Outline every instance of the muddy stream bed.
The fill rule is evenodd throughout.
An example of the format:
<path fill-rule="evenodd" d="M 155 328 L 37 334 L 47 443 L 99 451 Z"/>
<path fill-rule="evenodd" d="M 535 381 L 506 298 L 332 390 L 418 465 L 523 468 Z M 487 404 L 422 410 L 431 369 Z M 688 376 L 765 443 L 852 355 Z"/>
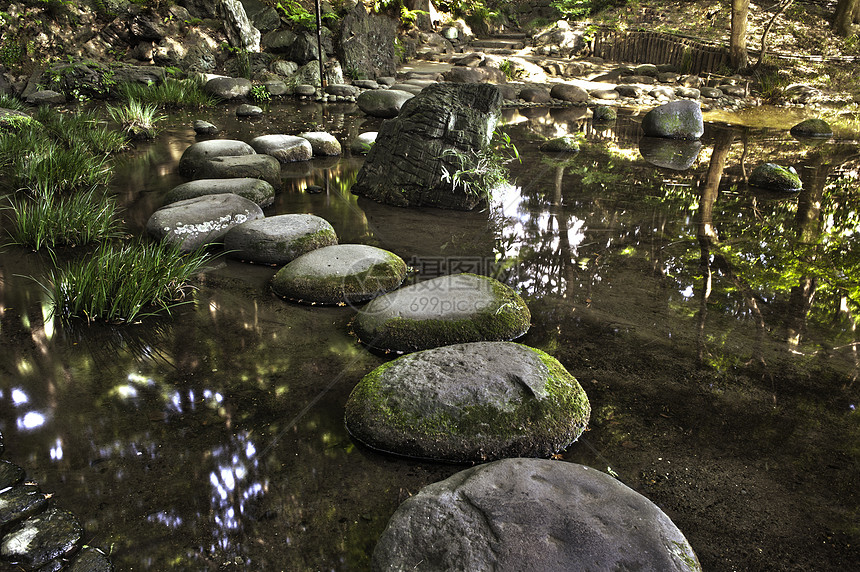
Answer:
<path fill-rule="evenodd" d="M 597 126 L 571 108 L 505 111 L 506 127 L 523 159 L 511 165 L 512 186 L 497 192 L 491 209 L 471 213 L 388 207 L 356 198 L 348 192 L 363 158 L 346 156 L 285 166 L 275 202 L 265 214 L 312 213 L 331 221 L 342 243 L 363 243 L 389 249 L 413 266 L 412 282 L 459 270 L 494 275 L 521 292 L 532 310 L 532 328 L 520 341 L 555 355 L 583 385 L 594 409 L 589 430 L 559 458 L 609 472 L 660 506 L 687 536 L 706 570 L 845 570 L 860 569 L 860 344 L 855 306 L 860 300 L 857 242 L 860 231 L 856 141 L 797 142 L 784 128 L 745 128 L 709 123 L 694 163 L 682 172 L 643 161 L 638 117 L 625 113 L 611 126 Z M 200 280 L 192 301 L 167 316 L 127 326 L 54 324 L 44 291 L 35 281 L 49 267 L 48 258 L 17 248 L 0 251 L 0 425 L 8 458 L 84 524 L 87 543 L 108 551 L 117 570 L 366 570 L 376 539 L 399 504 L 422 487 L 464 468 L 381 455 L 353 443 L 343 427 L 343 405 L 359 378 L 392 357 L 369 352 L 349 334 L 354 308 L 297 305 L 275 297 L 267 285 L 277 269 L 219 258 Z M 260 134 L 328 130 L 345 142 L 380 125 L 350 105 L 272 104 L 260 120 L 237 120 L 231 106 L 210 113 L 172 113 L 158 139 L 116 158 L 113 183 L 130 233 L 139 234 L 165 193 L 184 180 L 175 173 L 180 154 L 197 139 L 189 125 L 202 117 L 223 128 L 218 137 L 247 140 Z M 749 190 L 742 176 L 765 160 L 797 168 L 806 188 L 797 196 L 780 196 Z M 546 155 L 537 150 L 542 137 L 582 132 L 583 151 L 571 156 Z"/>

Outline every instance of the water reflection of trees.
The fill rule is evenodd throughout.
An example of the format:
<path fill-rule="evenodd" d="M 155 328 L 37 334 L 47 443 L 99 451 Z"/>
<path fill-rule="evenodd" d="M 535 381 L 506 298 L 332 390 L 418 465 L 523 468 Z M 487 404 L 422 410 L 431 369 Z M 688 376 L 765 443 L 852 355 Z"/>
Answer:
<path fill-rule="evenodd" d="M 619 289 L 635 290 L 636 260 L 647 261 L 650 275 L 668 286 L 667 304 L 675 320 L 683 322 L 695 315 L 694 335 L 700 362 L 722 367 L 728 361 L 765 360 L 764 342 L 782 340 L 792 352 L 855 352 L 856 311 L 859 304 L 856 239 L 860 201 L 850 189 L 857 186 L 858 145 L 830 144 L 809 147 L 769 132 L 752 134 L 710 127 L 704 157 L 685 174 L 654 168 L 630 153 L 629 128 L 614 138 L 603 133 L 599 140 L 589 139 L 578 156 L 564 160 L 542 158 L 545 167 L 520 173 L 521 195 L 506 198 L 499 211 L 507 224 L 497 244 L 497 255 L 519 269 L 518 285 L 533 297 L 559 296 L 585 308 L 622 312 L 613 299 Z M 745 166 L 767 161 L 796 166 L 804 182 L 804 191 L 795 197 L 775 196 L 745 188 Z M 625 265 L 634 271 L 625 275 L 618 273 Z"/>

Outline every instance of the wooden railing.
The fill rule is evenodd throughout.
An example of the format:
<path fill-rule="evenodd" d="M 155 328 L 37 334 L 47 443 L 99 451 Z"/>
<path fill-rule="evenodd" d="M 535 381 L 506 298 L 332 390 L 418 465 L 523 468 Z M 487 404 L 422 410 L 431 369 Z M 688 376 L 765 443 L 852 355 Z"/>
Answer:
<path fill-rule="evenodd" d="M 719 45 L 708 44 L 694 39 L 660 32 L 636 31 L 622 31 L 606 28 L 597 30 L 592 41 L 592 54 L 607 60 L 634 63 L 673 64 L 682 73 L 704 74 L 727 70 L 729 65 L 729 53 L 727 48 Z"/>

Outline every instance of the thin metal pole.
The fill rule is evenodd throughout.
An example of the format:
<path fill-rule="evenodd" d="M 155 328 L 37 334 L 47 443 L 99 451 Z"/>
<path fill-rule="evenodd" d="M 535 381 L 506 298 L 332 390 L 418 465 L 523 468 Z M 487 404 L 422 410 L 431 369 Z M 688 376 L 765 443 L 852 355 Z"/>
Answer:
<path fill-rule="evenodd" d="M 318 48 L 318 57 L 320 76 L 320 86 L 323 91 L 327 84 L 324 72 L 324 66 L 322 54 L 321 10 L 320 0 L 315 0 L 315 1 L 317 32 Z"/>

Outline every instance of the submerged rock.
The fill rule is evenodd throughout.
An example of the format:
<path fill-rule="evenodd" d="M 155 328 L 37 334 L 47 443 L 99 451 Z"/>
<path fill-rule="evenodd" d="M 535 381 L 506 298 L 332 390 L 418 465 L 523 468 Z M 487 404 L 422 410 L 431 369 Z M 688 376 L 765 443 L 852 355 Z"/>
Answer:
<path fill-rule="evenodd" d="M 802 190 L 802 183 L 799 177 L 793 168 L 786 168 L 773 163 L 765 163 L 756 167 L 749 176 L 748 182 L 750 186 L 762 189 L 781 192 L 797 192 Z"/>
<path fill-rule="evenodd" d="M 194 143 L 186 149 L 180 159 L 178 169 L 179 174 L 188 177 L 193 177 L 201 166 L 209 160 L 218 157 L 252 155 L 257 152 L 246 142 L 235 140 L 222 140 L 216 139 Z"/>
<path fill-rule="evenodd" d="M 355 335 L 365 344 L 378 349 L 401 352 L 409 352 L 453 344 L 480 341 L 509 341 L 522 336 L 530 326 L 530 313 L 523 299 L 509 287 L 494 279 L 473 274 L 458 274 L 443 276 L 408 286 L 376 299 L 360 310 L 353 324 Z"/>
<path fill-rule="evenodd" d="M 275 192 L 274 188 L 269 182 L 256 178 L 245 177 L 241 178 L 221 179 L 200 179 L 181 184 L 168 191 L 164 199 L 165 205 L 180 201 L 201 196 L 228 193 L 235 194 L 250 200 L 262 207 L 267 207 L 273 203 Z"/>
<path fill-rule="evenodd" d="M 284 214 L 250 221 L 232 228 L 224 237 L 224 247 L 230 257 L 257 263 L 283 265 L 306 253 L 316 249 L 337 244 L 337 236 L 331 224 L 323 218 L 308 214 Z"/>
<path fill-rule="evenodd" d="M 329 246 L 312 251 L 297 258 L 279 270 L 272 281 L 272 289 L 276 294 L 295 301 L 314 304 L 362 303 L 398 287 L 405 278 L 407 269 L 404 261 L 396 255 L 383 249 L 365 245 L 347 244 Z"/>
<path fill-rule="evenodd" d="M 698 102 L 690 100 L 680 100 L 667 103 L 650 110 L 642 119 L 642 128 L 646 136 L 660 137 L 675 139 L 699 139 L 704 132 L 704 127 L 701 109 Z"/>
<path fill-rule="evenodd" d="M 452 462 L 482 462 L 511 456 L 548 457 L 574 442 L 586 428 L 590 412 L 589 400 L 578 383 L 555 358 L 533 348 L 510 342 L 476 342 L 442 347 L 410 354 L 384 364 L 363 378 L 353 391 L 346 405 L 346 426 L 353 437 L 374 449 L 406 456 Z"/>
<path fill-rule="evenodd" d="M 7 562 L 15 563 L 27 570 L 35 570 L 57 558 L 73 552 L 81 543 L 83 530 L 79 522 L 70 512 L 52 507 L 25 520 L 3 537 L 0 543 L 0 557 Z"/>
<path fill-rule="evenodd" d="M 607 474 L 579 464 L 539 459 L 503 459 L 467 469 L 445 480 L 427 486 L 401 504 L 388 523 L 373 552 L 371 568 L 374 572 L 419 569 L 425 571 L 472 570 L 530 570 L 553 571 L 588 570 L 644 570 L 666 572 L 698 572 L 702 569 L 688 541 L 669 518 L 655 504 Z"/>
<path fill-rule="evenodd" d="M 184 251 L 192 251 L 209 244 L 217 242 L 233 227 L 248 221 L 263 218 L 262 210 L 256 203 L 237 195 L 225 193 L 198 197 L 176 202 L 155 211 L 148 221 L 146 227 L 150 235 L 160 240 L 165 240 L 178 245 Z"/>
<path fill-rule="evenodd" d="M 262 154 L 216 157 L 200 164 L 193 177 L 195 180 L 202 179 L 256 178 L 264 180 L 273 186 L 281 187 L 281 176 L 280 163 L 273 157 Z"/>

